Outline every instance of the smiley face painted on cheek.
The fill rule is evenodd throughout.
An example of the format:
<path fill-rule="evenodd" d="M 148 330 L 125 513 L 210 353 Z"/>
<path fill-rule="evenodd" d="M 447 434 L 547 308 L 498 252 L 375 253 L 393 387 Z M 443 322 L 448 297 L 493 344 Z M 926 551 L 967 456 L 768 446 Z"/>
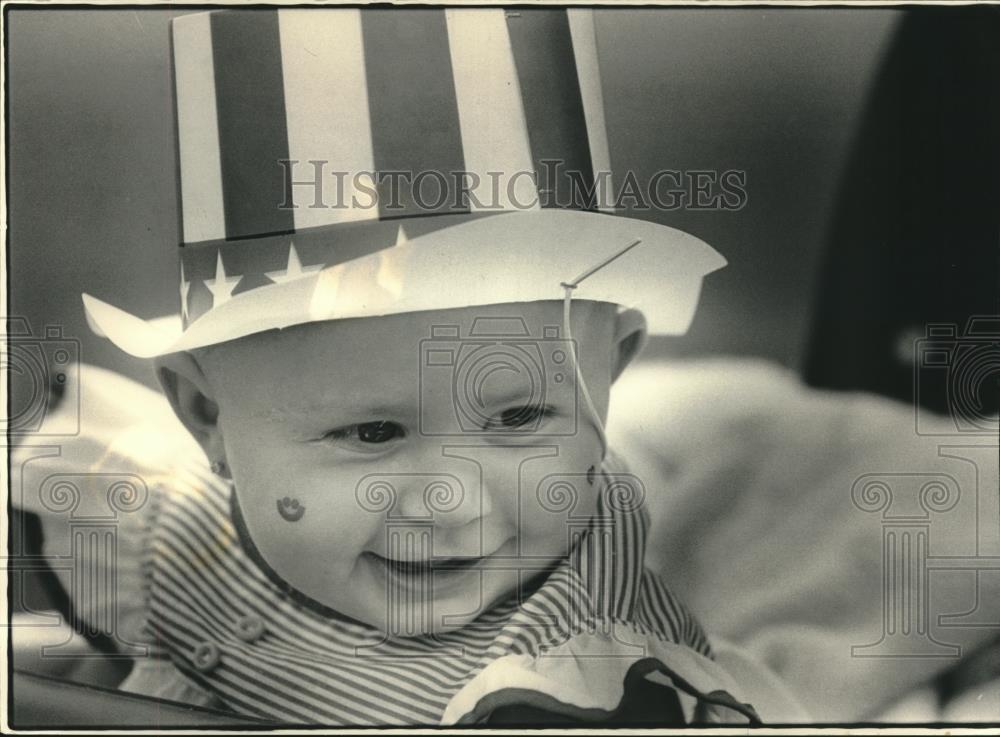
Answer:
<path fill-rule="evenodd" d="M 297 499 L 286 496 L 277 500 L 277 509 L 282 518 L 289 522 L 296 522 L 302 518 L 305 512 L 305 507 L 299 503 Z"/>

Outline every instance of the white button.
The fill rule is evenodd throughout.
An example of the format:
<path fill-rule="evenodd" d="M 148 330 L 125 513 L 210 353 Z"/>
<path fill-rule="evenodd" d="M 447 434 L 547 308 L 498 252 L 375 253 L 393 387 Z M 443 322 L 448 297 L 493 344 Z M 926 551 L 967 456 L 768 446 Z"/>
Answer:
<path fill-rule="evenodd" d="M 263 621 L 257 617 L 249 615 L 238 618 L 235 627 L 235 633 L 238 638 L 246 642 L 253 642 L 259 639 L 265 633 L 265 626 Z"/>
<path fill-rule="evenodd" d="M 215 668 L 219 663 L 221 659 L 221 654 L 219 648 L 213 643 L 205 641 L 199 644 L 196 648 L 192 656 L 192 661 L 195 668 L 199 671 L 205 673 L 209 672 Z"/>

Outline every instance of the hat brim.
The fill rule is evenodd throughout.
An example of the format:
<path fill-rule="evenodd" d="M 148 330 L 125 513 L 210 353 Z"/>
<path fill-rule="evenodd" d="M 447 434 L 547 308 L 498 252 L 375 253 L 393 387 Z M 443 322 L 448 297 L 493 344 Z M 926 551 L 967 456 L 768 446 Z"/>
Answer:
<path fill-rule="evenodd" d="M 579 283 L 572 298 L 608 302 L 643 311 L 650 334 L 679 335 L 687 331 L 696 309 L 703 277 L 727 264 L 725 258 L 701 240 L 676 229 L 646 221 L 598 213 L 553 209 L 538 209 L 477 218 L 423 235 L 357 259 L 341 263 L 287 282 L 259 287 L 235 296 L 209 311 L 182 331 L 169 331 L 84 293 L 83 300 L 90 328 L 133 356 L 147 358 L 213 345 L 258 333 L 312 322 L 494 304 L 563 299 L 563 287 L 597 265 L 608 262 Z"/>

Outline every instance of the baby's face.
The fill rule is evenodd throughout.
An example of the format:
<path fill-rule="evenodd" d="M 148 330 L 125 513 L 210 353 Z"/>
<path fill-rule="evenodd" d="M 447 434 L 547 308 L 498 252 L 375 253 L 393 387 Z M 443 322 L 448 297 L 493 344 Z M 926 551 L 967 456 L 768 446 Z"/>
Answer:
<path fill-rule="evenodd" d="M 458 628 L 558 563 L 594 509 L 600 485 L 601 442 L 577 383 L 562 326 L 562 305 L 558 301 L 458 309 L 302 325 L 217 346 L 196 355 L 214 402 L 219 406 L 218 426 L 246 529 L 268 566 L 296 589 L 324 605 L 393 634 L 408 635 Z M 598 412 L 604 416 L 614 362 L 614 307 L 601 303 L 573 301 L 572 328 L 583 374 Z"/>

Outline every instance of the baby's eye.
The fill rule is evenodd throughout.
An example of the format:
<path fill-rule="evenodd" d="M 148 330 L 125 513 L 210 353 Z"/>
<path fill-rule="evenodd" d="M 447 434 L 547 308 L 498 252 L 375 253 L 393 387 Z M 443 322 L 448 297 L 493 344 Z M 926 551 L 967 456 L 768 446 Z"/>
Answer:
<path fill-rule="evenodd" d="M 365 443 L 383 443 L 398 437 L 402 437 L 403 433 L 402 427 L 395 423 L 390 421 L 379 421 L 375 422 L 363 423 L 356 426 L 358 440 Z"/>
<path fill-rule="evenodd" d="M 403 437 L 405 433 L 402 427 L 395 422 L 381 420 L 346 426 L 331 431 L 324 435 L 324 439 L 329 440 L 354 441 L 368 445 L 383 444 L 395 439 Z"/>
<path fill-rule="evenodd" d="M 500 431 L 516 429 L 524 429 L 529 430 L 543 419 L 553 413 L 553 409 L 546 405 L 523 405 L 505 409 L 487 422 L 484 429 L 488 431 Z"/>

